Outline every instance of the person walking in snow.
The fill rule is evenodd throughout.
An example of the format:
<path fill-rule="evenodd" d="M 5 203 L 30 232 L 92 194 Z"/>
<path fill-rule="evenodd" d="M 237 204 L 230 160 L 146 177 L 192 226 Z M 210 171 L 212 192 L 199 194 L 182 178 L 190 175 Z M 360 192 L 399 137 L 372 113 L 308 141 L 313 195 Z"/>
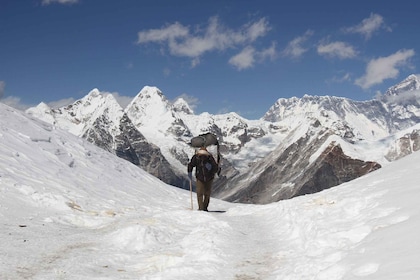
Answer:
<path fill-rule="evenodd" d="M 188 174 L 190 181 L 192 180 L 192 171 L 195 166 L 196 170 L 195 174 L 196 178 L 196 190 L 199 209 L 197 210 L 208 211 L 208 207 L 210 200 L 212 185 L 215 175 L 218 171 L 218 165 L 215 160 L 213 156 L 209 153 L 205 147 L 201 147 L 191 159 L 189 163 L 187 168 Z"/>

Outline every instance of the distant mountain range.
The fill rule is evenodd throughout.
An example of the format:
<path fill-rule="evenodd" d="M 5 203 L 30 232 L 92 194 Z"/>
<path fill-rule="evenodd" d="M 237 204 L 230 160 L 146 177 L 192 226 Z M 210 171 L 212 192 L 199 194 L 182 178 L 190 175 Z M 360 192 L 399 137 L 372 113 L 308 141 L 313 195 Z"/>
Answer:
<path fill-rule="evenodd" d="M 196 115 L 185 100 L 181 98 L 171 104 L 157 87 L 144 87 L 126 108 L 122 108 L 111 94 L 104 94 L 95 88 L 86 96 L 70 105 L 59 108 L 51 108 L 43 103 L 27 110 L 29 114 L 86 139 L 108 151 L 135 164 L 167 183 L 182 188 L 188 188 L 189 184 L 186 175 L 186 166 L 194 151 L 188 144 L 193 136 L 209 132 L 217 134 L 221 146 L 222 158 L 221 162 L 222 170 L 221 176 L 215 180 L 213 195 L 229 201 L 264 204 L 326 189 L 356 178 L 379 168 L 383 165 L 420 149 L 420 81 L 416 75 L 411 75 L 393 87 L 377 100 L 359 101 L 333 96 L 305 96 L 298 98 L 279 99 L 260 120 L 248 120 L 234 113 L 214 115 L 207 113 Z"/>

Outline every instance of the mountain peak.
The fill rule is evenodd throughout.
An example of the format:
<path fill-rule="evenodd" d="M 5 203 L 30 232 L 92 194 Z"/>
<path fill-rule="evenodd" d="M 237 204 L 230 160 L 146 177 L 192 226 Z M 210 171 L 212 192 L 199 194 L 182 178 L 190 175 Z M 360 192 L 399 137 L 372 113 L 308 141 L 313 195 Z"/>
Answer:
<path fill-rule="evenodd" d="M 125 110 L 129 117 L 134 121 L 136 126 L 149 124 L 150 125 L 155 125 L 155 122 L 171 112 L 171 106 L 169 102 L 163 94 L 157 87 L 145 86 L 137 95 L 126 108 Z"/>
<path fill-rule="evenodd" d="M 180 97 L 173 103 L 172 107 L 175 112 L 182 112 L 186 114 L 190 115 L 194 114 L 193 110 L 190 107 L 186 100 L 181 97 Z"/>
<path fill-rule="evenodd" d="M 95 88 L 89 92 L 86 96 L 70 105 L 69 104 L 71 111 L 73 111 L 74 116 L 78 116 L 78 118 L 84 118 L 88 116 L 95 119 L 105 111 L 107 111 L 112 114 L 121 115 L 123 110 L 113 95 L 109 93 L 105 93 Z"/>
<path fill-rule="evenodd" d="M 385 96 L 392 96 L 399 95 L 408 91 L 419 90 L 420 90 L 420 80 L 418 76 L 413 74 L 411 75 L 410 75 L 405 79 L 399 83 L 391 87 L 386 91 Z"/>
<path fill-rule="evenodd" d="M 87 95 L 87 96 L 96 97 L 101 96 L 101 93 L 98 88 L 95 88 L 91 90 Z"/>
<path fill-rule="evenodd" d="M 26 112 L 40 119 L 49 123 L 59 123 L 61 127 L 68 129 L 73 134 L 80 136 L 99 118 L 106 118 L 111 123 L 116 124 L 123 114 L 123 110 L 111 93 L 104 93 L 96 88 L 87 93 L 87 95 L 71 104 L 57 109 L 52 109 L 44 103 L 40 103 L 38 106 L 28 109 Z"/>
<path fill-rule="evenodd" d="M 162 100 L 166 100 L 162 92 L 159 88 L 152 86 L 144 86 L 141 91 L 140 91 L 136 97 L 142 96 L 142 97 L 146 98 L 150 98 L 156 96 L 162 99 Z"/>
<path fill-rule="evenodd" d="M 135 104 L 144 104 L 144 105 L 156 103 L 164 103 L 166 107 L 168 103 L 167 99 L 159 88 L 150 86 L 144 86 L 140 92 L 136 95 L 128 107 L 132 106 Z"/>
<path fill-rule="evenodd" d="M 30 115 L 40 119 L 49 123 L 53 124 L 55 120 L 53 115 L 52 114 L 52 110 L 46 103 L 42 102 L 35 107 L 28 108 L 25 112 Z"/>
<path fill-rule="evenodd" d="M 36 108 L 40 110 L 43 110 L 48 111 L 46 110 L 51 110 L 51 107 L 46 104 L 47 103 L 42 102 L 40 103 L 35 107 L 33 108 Z"/>

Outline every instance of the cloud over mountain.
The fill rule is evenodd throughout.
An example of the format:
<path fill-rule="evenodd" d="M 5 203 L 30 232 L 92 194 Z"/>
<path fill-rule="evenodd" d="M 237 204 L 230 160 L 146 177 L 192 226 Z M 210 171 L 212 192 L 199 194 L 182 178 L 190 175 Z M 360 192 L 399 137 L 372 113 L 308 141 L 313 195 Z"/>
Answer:
<path fill-rule="evenodd" d="M 361 77 L 355 80 L 355 84 L 363 88 L 364 89 L 368 89 L 374 85 L 382 83 L 384 80 L 398 77 L 401 68 L 408 67 L 410 66 L 410 59 L 415 55 L 415 51 L 412 48 L 407 50 L 400 50 L 395 53 L 390 55 L 386 57 L 381 57 L 370 60 L 366 67 L 365 74 Z"/>

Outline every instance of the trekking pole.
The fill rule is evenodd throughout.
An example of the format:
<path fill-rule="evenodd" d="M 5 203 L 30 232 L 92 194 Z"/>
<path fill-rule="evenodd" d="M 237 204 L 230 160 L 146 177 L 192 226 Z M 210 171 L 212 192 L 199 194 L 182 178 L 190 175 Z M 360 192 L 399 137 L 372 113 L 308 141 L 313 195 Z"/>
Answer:
<path fill-rule="evenodd" d="M 191 204 L 191 210 L 193 210 L 193 203 L 192 188 L 192 180 L 190 180 L 190 190 Z"/>

